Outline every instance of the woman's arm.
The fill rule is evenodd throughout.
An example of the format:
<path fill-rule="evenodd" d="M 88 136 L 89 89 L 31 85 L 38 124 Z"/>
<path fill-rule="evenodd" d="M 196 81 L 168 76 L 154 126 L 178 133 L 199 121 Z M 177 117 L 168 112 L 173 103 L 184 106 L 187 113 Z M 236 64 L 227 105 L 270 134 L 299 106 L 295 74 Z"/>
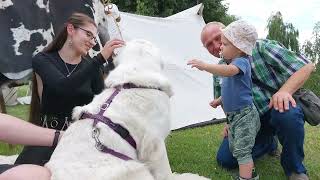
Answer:
<path fill-rule="evenodd" d="M 9 115 L 4 114 L 0 113 L 0 140 L 8 143 L 15 144 L 31 145 L 44 146 L 52 146 L 56 130 L 52 129 L 43 128 L 24 121 Z M 60 135 L 59 139 L 62 136 Z"/>

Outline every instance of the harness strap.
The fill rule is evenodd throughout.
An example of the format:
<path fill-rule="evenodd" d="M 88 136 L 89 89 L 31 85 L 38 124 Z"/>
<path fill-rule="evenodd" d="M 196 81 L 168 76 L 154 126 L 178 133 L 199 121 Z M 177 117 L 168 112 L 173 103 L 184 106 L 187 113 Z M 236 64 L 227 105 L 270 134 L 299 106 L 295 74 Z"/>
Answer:
<path fill-rule="evenodd" d="M 122 153 L 116 151 L 110 148 L 109 148 L 101 143 L 98 137 L 100 132 L 98 128 L 94 128 L 92 132 L 92 137 L 95 139 L 96 143 L 95 145 L 96 149 L 102 152 L 111 154 L 112 155 L 126 161 L 128 160 L 132 160 L 133 159 L 128 156 Z"/>
<path fill-rule="evenodd" d="M 80 119 L 84 119 L 88 118 L 89 119 L 93 119 L 94 121 L 95 126 L 99 121 L 102 122 L 112 129 L 118 134 L 125 140 L 134 148 L 136 149 L 136 143 L 132 136 L 130 135 L 129 131 L 125 128 L 123 127 L 119 124 L 113 122 L 107 117 L 99 115 L 99 114 L 83 113 Z"/>
<path fill-rule="evenodd" d="M 126 161 L 130 160 L 134 160 L 133 159 L 129 157 L 124 154 L 120 153 L 109 148 L 102 144 L 101 145 L 101 150 L 102 152 L 111 154 L 117 157 Z"/>
<path fill-rule="evenodd" d="M 97 114 L 93 114 L 85 112 L 81 115 L 80 119 L 92 119 L 94 120 L 93 125 L 93 138 L 95 139 L 96 143 L 96 148 L 101 151 L 107 153 L 111 154 L 121 159 L 126 160 L 131 160 L 133 159 L 123 154 L 113 150 L 107 147 L 100 142 L 98 137 L 99 135 L 99 129 L 95 128 L 98 122 L 102 122 L 112 129 L 131 145 L 135 150 L 136 148 L 136 143 L 132 136 L 130 134 L 128 130 L 119 124 L 113 122 L 110 118 L 106 117 L 103 115 L 104 113 L 108 108 L 117 94 L 121 91 L 121 89 L 142 88 L 147 88 L 149 87 L 144 87 L 136 86 L 135 84 L 131 83 L 124 83 L 126 84 L 116 86 L 114 91 L 111 95 L 101 107 L 99 113 Z M 149 89 L 155 89 L 160 90 L 162 89 L 155 88 L 151 88 Z"/>

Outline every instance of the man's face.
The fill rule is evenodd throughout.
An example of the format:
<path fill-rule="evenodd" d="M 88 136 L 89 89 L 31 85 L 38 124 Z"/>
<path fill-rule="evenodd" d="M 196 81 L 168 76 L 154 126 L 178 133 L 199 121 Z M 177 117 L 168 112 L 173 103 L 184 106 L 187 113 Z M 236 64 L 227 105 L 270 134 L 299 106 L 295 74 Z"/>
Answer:
<path fill-rule="evenodd" d="M 215 25 L 214 25 L 207 27 L 202 33 L 201 40 L 204 46 L 208 51 L 208 52 L 214 56 L 219 58 L 220 56 L 220 48 L 222 44 L 221 41 L 221 37 L 222 31 L 220 27 Z"/>

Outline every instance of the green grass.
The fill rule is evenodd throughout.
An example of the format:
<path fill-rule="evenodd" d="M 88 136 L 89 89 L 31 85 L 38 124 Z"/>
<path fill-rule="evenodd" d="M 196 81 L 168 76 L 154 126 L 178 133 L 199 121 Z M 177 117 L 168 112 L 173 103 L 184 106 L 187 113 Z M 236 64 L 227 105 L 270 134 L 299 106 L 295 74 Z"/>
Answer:
<path fill-rule="evenodd" d="M 217 151 L 222 139 L 221 133 L 224 125 L 213 125 L 205 127 L 172 132 L 170 136 L 167 139 L 167 147 L 169 159 L 173 171 L 178 172 L 190 172 L 197 173 L 204 176 L 219 180 L 230 180 L 232 175 L 234 175 L 238 172 L 236 170 L 230 171 L 224 169 L 219 166 L 216 161 L 215 158 Z M 306 135 L 304 149 L 305 147 L 305 160 L 304 162 L 311 180 L 319 180 L 320 176 L 319 172 L 320 168 L 320 158 L 319 154 L 320 150 L 320 126 L 314 127 L 307 124 L 305 125 L 306 131 Z M 286 178 L 282 169 L 279 158 L 267 155 L 257 161 L 256 162 L 256 167 L 261 180 L 285 180 Z"/>
<path fill-rule="evenodd" d="M 204 127 L 172 132 L 166 141 L 168 154 L 172 170 L 179 173 L 188 172 L 197 173 L 215 180 L 230 180 L 232 176 L 236 174 L 238 170 L 232 170 L 232 171 L 221 168 L 216 162 L 215 158 L 217 151 L 222 139 L 221 133 L 223 126 L 222 124 L 218 125 L 212 125 Z M 313 127 L 306 124 L 305 127 L 306 134 L 304 147 L 305 151 L 305 158 L 304 162 L 311 180 L 320 180 L 320 130 L 320 126 Z M 286 178 L 280 164 L 280 159 L 266 155 L 254 163 L 255 164 L 261 180 L 285 180 Z M 305 87 L 312 89 L 316 94 L 320 95 L 320 88 L 318 83 L 320 82 L 320 72 L 313 73 L 311 78 L 306 82 Z M 8 107 L 8 113 L 15 116 L 23 119 L 27 119 L 28 110 L 28 106 L 19 105 L 14 107 Z M 0 144 L 0 154 L 14 154 L 21 151 L 21 146 L 15 146 L 11 147 L 7 144 Z M 26 87 L 21 87 L 19 95 L 25 95 Z M 318 64 L 318 69 L 320 68 Z"/>

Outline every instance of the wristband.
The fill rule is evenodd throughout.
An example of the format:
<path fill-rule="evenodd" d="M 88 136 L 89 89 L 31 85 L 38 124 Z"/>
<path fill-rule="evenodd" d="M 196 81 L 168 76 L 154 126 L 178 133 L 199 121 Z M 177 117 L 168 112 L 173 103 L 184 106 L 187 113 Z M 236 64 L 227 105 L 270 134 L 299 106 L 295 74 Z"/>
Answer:
<path fill-rule="evenodd" d="M 107 63 L 109 63 L 113 62 L 113 58 L 111 54 L 110 56 L 107 60 Z"/>
<path fill-rule="evenodd" d="M 60 133 L 59 129 L 58 131 L 57 129 L 55 132 L 53 141 L 52 146 L 53 147 L 55 148 L 57 145 L 59 139 Z"/>

